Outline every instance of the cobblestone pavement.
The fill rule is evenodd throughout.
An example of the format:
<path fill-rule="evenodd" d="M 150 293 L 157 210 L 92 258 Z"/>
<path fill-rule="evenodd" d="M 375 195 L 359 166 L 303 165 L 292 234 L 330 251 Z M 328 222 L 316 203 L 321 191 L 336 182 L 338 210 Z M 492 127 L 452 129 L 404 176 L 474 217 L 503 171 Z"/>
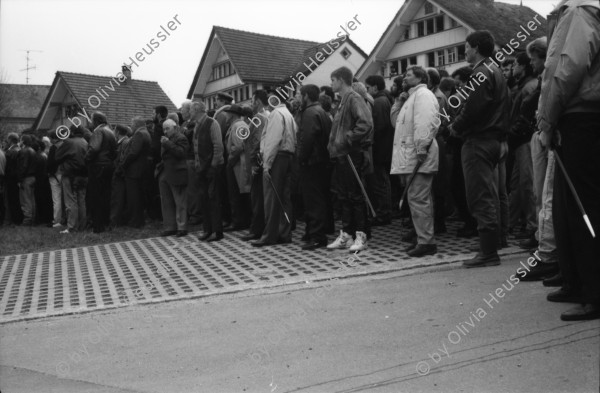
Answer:
<path fill-rule="evenodd" d="M 476 239 L 460 239 L 455 237 L 457 223 L 449 223 L 448 233 L 437 236 L 439 254 L 422 258 L 411 258 L 402 250 L 407 246 L 399 241 L 404 230 L 397 219 L 391 226 L 373 228 L 373 236 L 368 249 L 356 255 L 341 251 L 304 251 L 300 249 L 303 227 L 300 222 L 293 236 L 293 243 L 261 248 L 256 248 L 239 239 L 240 232 L 227 233 L 221 242 L 208 243 L 198 241 L 195 233 L 183 238 L 154 238 L 78 248 L 2 257 L 0 264 L 0 323 L 114 308 L 130 305 L 204 296 L 342 277 L 364 275 L 455 263 L 474 254 L 468 250 L 476 243 Z M 501 255 L 523 252 L 512 242 L 509 248 L 502 250 Z"/>

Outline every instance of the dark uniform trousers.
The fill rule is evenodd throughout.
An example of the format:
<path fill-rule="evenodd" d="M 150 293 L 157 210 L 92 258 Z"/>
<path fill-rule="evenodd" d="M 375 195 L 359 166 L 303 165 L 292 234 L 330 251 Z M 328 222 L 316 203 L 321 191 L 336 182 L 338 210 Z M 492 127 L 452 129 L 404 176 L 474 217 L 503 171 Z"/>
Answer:
<path fill-rule="evenodd" d="M 223 225 L 221 211 L 221 197 L 220 192 L 222 188 L 223 178 L 223 165 L 219 165 L 215 168 L 211 168 L 202 172 L 198 175 L 199 179 L 201 207 L 203 214 L 203 228 L 205 233 L 218 233 L 223 231 Z"/>
<path fill-rule="evenodd" d="M 498 185 L 495 179 L 495 170 L 500 160 L 501 150 L 501 143 L 495 139 L 469 139 L 464 142 L 462 149 L 462 160 L 465 183 L 466 197 L 469 208 L 473 216 L 477 222 L 477 228 L 480 233 L 496 233 L 498 226 L 498 220 L 497 207 L 499 198 L 498 195 Z"/>
<path fill-rule="evenodd" d="M 600 114 L 586 113 L 573 113 L 562 116 L 558 124 L 562 140 L 561 145 L 556 152 L 561 159 L 593 227 L 596 237 L 592 237 L 586 225 L 561 169 L 556 165 L 554 184 L 553 215 L 555 235 L 560 268 L 564 278 L 563 286 L 580 293 L 585 304 L 600 304 L 600 153 Z"/>
<path fill-rule="evenodd" d="M 299 175 L 299 183 L 303 201 L 304 209 L 304 215 L 306 219 L 306 233 L 310 239 L 316 242 L 322 242 L 326 241 L 326 226 L 328 217 L 327 210 L 327 198 L 329 197 L 328 180 L 328 172 L 326 163 L 316 163 L 318 164 L 300 166 Z"/>
<path fill-rule="evenodd" d="M 111 202 L 110 225 L 113 226 L 122 226 L 126 224 L 128 219 L 125 213 L 126 211 L 126 190 L 125 179 L 122 175 L 114 174 L 112 180 L 111 186 L 112 190 L 111 197 Z"/>

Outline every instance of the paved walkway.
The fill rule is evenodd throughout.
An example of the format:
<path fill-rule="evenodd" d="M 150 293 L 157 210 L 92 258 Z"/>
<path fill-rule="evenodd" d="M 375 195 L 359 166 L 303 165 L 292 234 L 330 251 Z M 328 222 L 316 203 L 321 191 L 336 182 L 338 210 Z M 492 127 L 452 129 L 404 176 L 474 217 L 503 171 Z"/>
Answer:
<path fill-rule="evenodd" d="M 322 249 L 308 253 L 300 249 L 303 228 L 300 224 L 293 236 L 293 243 L 262 248 L 255 248 L 239 239 L 240 232 L 227 233 L 223 241 L 214 244 L 197 241 L 197 232 L 182 238 L 154 238 L 71 249 L 2 257 L 0 264 L 0 323 L 108 309 L 137 304 L 150 303 L 220 294 L 342 277 L 367 275 L 430 266 L 457 263 L 474 254 L 467 250 L 476 244 L 476 239 L 459 239 L 454 236 L 458 224 L 450 222 L 449 233 L 438 236 L 438 255 L 421 258 L 410 258 L 403 250 L 406 245 L 400 242 L 403 230 L 397 219 L 393 225 L 375 228 L 368 249 L 347 263 L 352 254 L 341 251 L 329 252 Z M 522 251 L 513 244 L 502 251 L 503 256 Z"/>

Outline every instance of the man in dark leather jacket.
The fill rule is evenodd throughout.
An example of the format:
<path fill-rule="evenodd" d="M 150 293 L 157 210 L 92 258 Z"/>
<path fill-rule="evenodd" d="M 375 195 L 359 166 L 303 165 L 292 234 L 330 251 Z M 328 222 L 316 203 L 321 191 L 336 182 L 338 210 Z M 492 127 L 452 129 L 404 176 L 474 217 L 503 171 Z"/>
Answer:
<path fill-rule="evenodd" d="M 476 221 L 480 239 L 480 252 L 471 260 L 464 263 L 465 267 L 475 267 L 497 265 L 501 262 L 497 253 L 498 241 L 498 191 L 494 173 L 502 154 L 501 150 L 505 132 L 508 128 L 510 105 L 509 91 L 504 77 L 495 60 L 490 58 L 494 51 L 494 37 L 487 31 L 477 31 L 466 37 L 466 60 L 473 65 L 473 76 L 470 82 L 472 91 L 467 98 L 463 109 L 450 127 L 450 131 L 453 135 L 462 137 L 465 141 L 462 150 L 462 160 L 468 205 Z M 454 102 L 451 97 L 449 101 L 451 106 Z"/>
<path fill-rule="evenodd" d="M 329 185 L 327 166 L 329 159 L 327 147 L 332 122 L 327 114 L 319 104 L 319 88 L 315 85 L 306 85 L 301 88 L 302 102 L 302 108 L 300 115 L 297 150 L 298 161 L 300 166 L 299 178 L 301 191 L 305 209 L 306 223 L 306 234 L 307 244 L 301 247 L 306 250 L 313 250 L 327 245 L 327 238 L 325 232 L 327 213 L 327 201 Z"/>

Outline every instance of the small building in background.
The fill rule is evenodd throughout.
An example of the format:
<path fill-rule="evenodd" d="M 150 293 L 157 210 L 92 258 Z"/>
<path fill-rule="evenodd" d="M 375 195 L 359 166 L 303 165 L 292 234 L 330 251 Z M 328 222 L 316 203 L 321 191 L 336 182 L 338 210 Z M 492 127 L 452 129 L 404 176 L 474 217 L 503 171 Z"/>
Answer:
<path fill-rule="evenodd" d="M 363 80 L 370 75 L 375 74 L 384 76 L 387 86 L 391 86 L 393 79 L 397 76 L 405 73 L 410 66 L 415 65 L 445 69 L 450 74 L 456 69 L 468 65 L 465 59 L 465 43 L 467 35 L 477 30 L 489 30 L 495 38 L 497 50 L 505 46 L 507 54 L 514 50 L 513 56 L 520 51 L 524 51 L 528 43 L 537 38 L 546 35 L 547 23 L 544 18 L 528 7 L 489 0 L 406 0 L 385 31 L 357 74 L 358 79 Z M 528 26 L 531 21 L 536 30 L 525 32 L 521 29 Z M 540 25 L 533 20 L 536 15 Z M 521 40 L 519 33 L 526 38 Z M 509 45 L 512 39 L 513 45 Z"/>
<path fill-rule="evenodd" d="M 157 82 L 132 79 L 131 72 L 124 65 L 122 71 L 113 76 L 101 76 L 58 71 L 38 115 L 33 128 L 36 132 L 56 129 L 62 125 L 67 127 L 80 124 L 89 127 L 92 113 L 97 110 L 105 114 L 109 122 L 113 126 L 117 124 L 130 125 L 133 116 L 141 116 L 151 120 L 154 116 L 154 107 L 161 105 L 166 106 L 170 113 L 177 111 L 176 107 Z"/>
<path fill-rule="evenodd" d="M 0 84 L 0 141 L 3 141 L 8 133 L 13 132 L 21 133 L 23 131 L 32 128 L 51 86 L 45 85 L 15 84 Z"/>
<path fill-rule="evenodd" d="M 279 37 L 214 26 L 194 78 L 187 97 L 191 99 L 199 98 L 203 100 L 209 110 L 215 107 L 217 93 L 229 93 L 237 104 L 249 104 L 253 93 L 258 89 L 270 89 L 277 90 L 284 100 L 287 94 L 293 96 L 293 91 L 302 84 L 330 85 L 330 75 L 333 70 L 342 66 L 346 66 L 355 72 L 368 56 L 348 36 L 343 35 L 324 43 Z"/>

